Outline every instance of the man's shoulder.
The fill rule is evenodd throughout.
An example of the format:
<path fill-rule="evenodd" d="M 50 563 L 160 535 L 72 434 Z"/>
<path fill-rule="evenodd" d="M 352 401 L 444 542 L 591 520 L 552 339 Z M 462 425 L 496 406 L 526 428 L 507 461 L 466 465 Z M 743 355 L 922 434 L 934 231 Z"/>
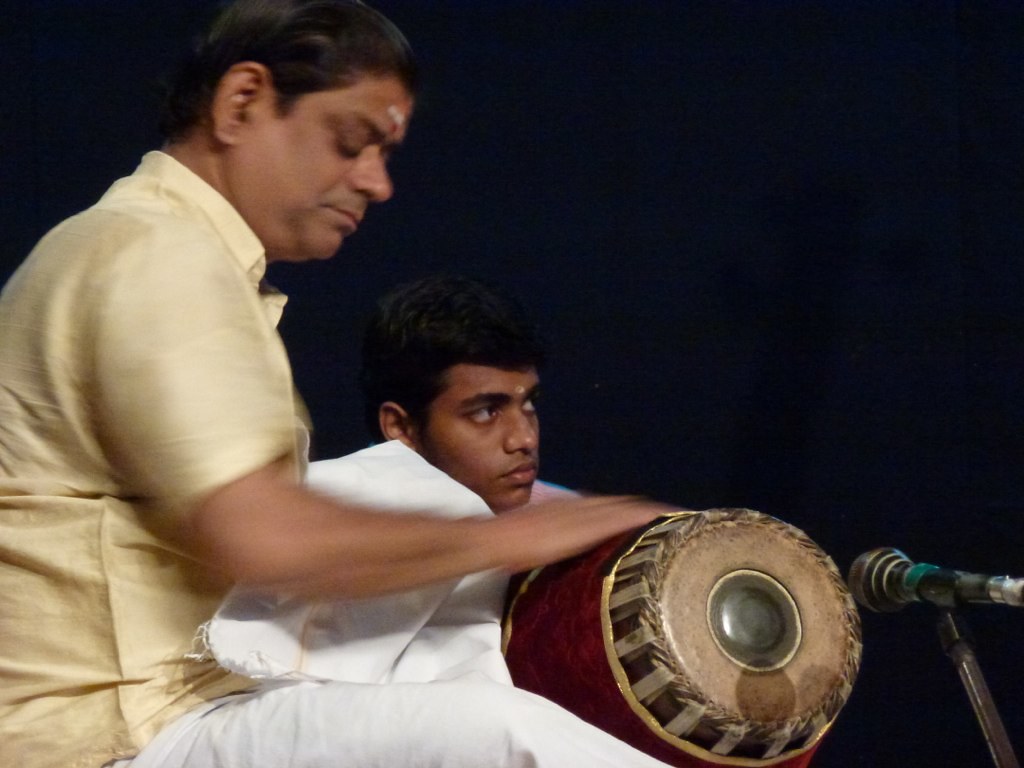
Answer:
<path fill-rule="evenodd" d="M 175 243 L 218 240 L 217 236 L 207 217 L 201 214 L 200 205 L 182 205 L 183 196 L 168 179 L 174 177 L 146 171 L 147 164 L 145 160 L 133 174 L 115 180 L 98 201 L 88 208 L 60 222 L 49 231 L 35 250 L 46 251 L 48 246 L 58 242 L 60 250 L 72 248 L 82 256 L 84 251 L 105 254 L 118 254 L 139 245 L 143 251 L 150 251 L 157 242 Z"/>
<path fill-rule="evenodd" d="M 212 270 L 219 272 L 232 269 L 230 255 L 223 243 L 210 228 L 201 221 L 184 220 L 158 205 L 116 205 L 98 204 L 60 223 L 41 240 L 25 262 L 24 269 L 46 273 L 63 281 L 80 282 L 93 286 L 111 281 L 144 279 L 151 274 L 158 285 L 164 280 L 188 272 L 193 282 Z M 134 287 L 140 291 L 145 287 L 140 283 Z"/>

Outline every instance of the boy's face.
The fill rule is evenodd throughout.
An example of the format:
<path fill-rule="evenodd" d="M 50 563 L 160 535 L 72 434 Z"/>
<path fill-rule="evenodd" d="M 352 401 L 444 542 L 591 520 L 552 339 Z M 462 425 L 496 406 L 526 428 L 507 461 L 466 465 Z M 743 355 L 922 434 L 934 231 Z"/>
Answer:
<path fill-rule="evenodd" d="M 429 406 L 422 424 L 410 429 L 407 442 L 431 463 L 482 497 L 496 514 L 527 504 L 539 467 L 539 425 L 535 402 L 539 392 L 539 376 L 534 368 L 511 370 L 472 364 L 457 364 L 446 371 L 444 388 Z"/>

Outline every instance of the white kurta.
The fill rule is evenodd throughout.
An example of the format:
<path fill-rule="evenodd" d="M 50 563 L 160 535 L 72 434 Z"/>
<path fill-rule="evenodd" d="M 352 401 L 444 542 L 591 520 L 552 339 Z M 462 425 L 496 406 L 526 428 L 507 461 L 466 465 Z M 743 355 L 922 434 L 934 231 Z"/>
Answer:
<path fill-rule="evenodd" d="M 296 679 L 366 683 L 421 682 L 450 679 L 475 670 L 498 682 L 511 684 L 501 652 L 500 622 L 508 575 L 492 571 L 388 596 L 356 600 L 310 602 L 304 599 L 273 597 L 238 588 L 230 594 L 208 626 L 207 637 L 211 651 L 224 668 L 258 679 Z M 336 459 L 311 463 L 307 482 L 316 491 L 395 512 L 413 511 L 447 517 L 492 516 L 484 501 L 396 440 Z"/>

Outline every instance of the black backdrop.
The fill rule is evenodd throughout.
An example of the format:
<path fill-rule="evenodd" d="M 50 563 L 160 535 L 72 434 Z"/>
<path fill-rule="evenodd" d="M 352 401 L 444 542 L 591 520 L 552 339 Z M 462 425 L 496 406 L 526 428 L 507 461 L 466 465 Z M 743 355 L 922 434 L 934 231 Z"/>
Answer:
<path fill-rule="evenodd" d="M 332 456 L 366 445 L 353 381 L 359 327 L 374 298 L 397 281 L 446 269 L 499 281 L 520 295 L 547 332 L 553 357 L 544 377 L 544 477 L 580 488 L 644 494 L 689 507 L 748 506 L 804 528 L 845 573 L 856 554 L 880 545 L 898 546 L 916 560 L 983 572 L 1024 574 L 1022 546 L 1024 375 L 1024 5 L 986 0 L 846 3 L 703 0 L 533 2 L 382 0 L 378 5 L 406 31 L 421 57 L 427 80 L 407 144 L 393 161 L 398 196 L 371 214 L 358 235 L 330 263 L 273 269 L 272 278 L 292 296 L 282 331 L 315 422 L 317 455 Z M 47 227 L 91 202 L 156 142 L 154 85 L 206 9 L 201 2 L 4 1 L 0 14 L 2 281 Z M 983 739 L 956 673 L 938 646 L 933 608 L 916 604 L 895 615 L 864 614 L 865 656 L 855 691 L 816 760 L 821 766 L 991 765 Z M 979 657 L 1016 748 L 1024 751 L 1024 610 L 977 606 L 964 612 L 977 637 Z"/>

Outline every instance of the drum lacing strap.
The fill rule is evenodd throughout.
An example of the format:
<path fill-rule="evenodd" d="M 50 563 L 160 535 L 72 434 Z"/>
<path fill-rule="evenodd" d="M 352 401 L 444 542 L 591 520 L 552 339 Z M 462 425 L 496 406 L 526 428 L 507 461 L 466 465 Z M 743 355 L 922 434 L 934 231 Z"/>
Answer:
<path fill-rule="evenodd" d="M 750 724 L 745 723 L 741 724 L 737 723 L 726 726 L 723 734 L 719 741 L 712 747 L 711 752 L 715 754 L 724 755 L 728 755 L 742 740 L 750 728 Z"/>
<path fill-rule="evenodd" d="M 667 732 L 673 735 L 681 738 L 686 736 L 700 723 L 706 710 L 706 705 L 691 701 L 687 701 L 681 712 L 663 727 Z"/>
<path fill-rule="evenodd" d="M 623 659 L 642 648 L 655 642 L 659 639 L 654 633 L 651 627 L 647 626 L 641 626 L 641 627 L 626 635 L 615 642 L 614 647 L 616 653 L 619 658 Z"/>
<path fill-rule="evenodd" d="M 829 725 L 829 718 L 822 712 L 817 712 L 812 720 L 812 728 L 808 737 L 807 742 L 809 744 L 819 736 Z"/>
<path fill-rule="evenodd" d="M 646 704 L 652 699 L 665 690 L 674 679 L 674 674 L 669 670 L 662 667 L 657 667 L 651 672 L 631 685 L 632 690 L 637 699 Z"/>
<path fill-rule="evenodd" d="M 620 573 L 631 568 L 650 562 L 657 562 L 660 553 L 658 545 L 649 545 L 638 549 L 629 555 L 623 557 L 618 564 L 618 570 Z"/>
<path fill-rule="evenodd" d="M 792 739 L 795 726 L 794 722 L 788 722 L 782 727 L 772 732 L 767 735 L 768 746 L 761 758 L 765 759 L 773 758 L 782 752 Z"/>
<path fill-rule="evenodd" d="M 844 679 L 839 690 L 839 701 L 845 703 L 852 692 L 852 682 L 848 679 Z M 842 704 L 838 705 L 842 707 Z"/>
<path fill-rule="evenodd" d="M 609 608 L 613 609 L 617 609 L 630 602 L 646 599 L 650 596 L 650 591 L 646 582 L 640 582 L 629 586 L 621 590 L 616 594 L 612 594 L 609 600 Z"/>
<path fill-rule="evenodd" d="M 797 729 L 798 721 L 789 721 L 782 727 L 768 734 L 766 738 L 768 746 L 761 759 L 768 759 L 778 756 L 790 743 L 794 737 L 794 733 Z M 824 712 L 818 711 L 806 726 L 808 734 L 804 740 L 804 746 L 809 746 L 828 727 L 829 721 Z"/>

